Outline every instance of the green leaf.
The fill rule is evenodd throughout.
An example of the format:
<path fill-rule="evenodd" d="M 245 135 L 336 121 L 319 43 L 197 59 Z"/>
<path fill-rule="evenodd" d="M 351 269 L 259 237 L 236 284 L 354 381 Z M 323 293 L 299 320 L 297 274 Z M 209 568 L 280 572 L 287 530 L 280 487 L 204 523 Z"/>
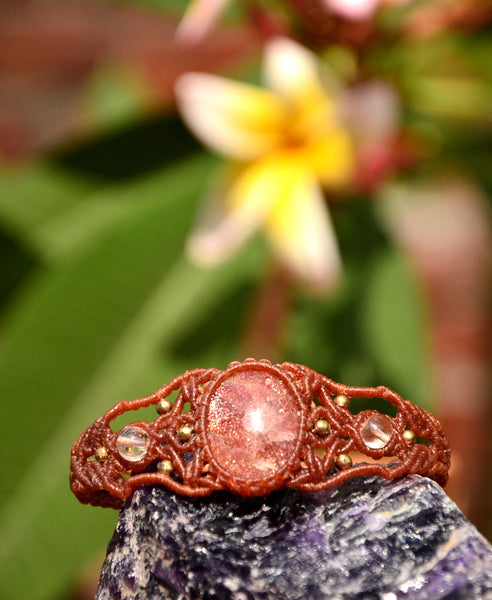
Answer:
<path fill-rule="evenodd" d="M 428 407 L 433 395 L 430 374 L 430 349 L 428 335 L 429 328 L 424 308 L 423 296 L 405 258 L 395 248 L 381 254 L 368 275 L 366 292 L 364 296 L 361 328 L 367 348 L 388 378 L 387 385 L 395 385 L 399 394 L 412 401 Z"/>
<path fill-rule="evenodd" d="M 188 357 L 174 353 L 183 333 L 187 334 L 239 287 L 252 285 L 262 257 L 256 245 L 250 245 L 230 263 L 212 271 L 200 271 L 189 265 L 182 255 L 182 246 L 194 215 L 197 199 L 213 163 L 200 157 L 131 185 L 109 188 L 74 211 L 61 212 L 47 226 L 57 241 L 50 247 L 57 259 L 28 282 L 4 321 L 0 362 L 0 394 L 5 400 L 0 428 L 5 451 L 0 467 L 2 494 L 0 506 L 1 566 L 0 597 L 5 600 L 24 598 L 39 600 L 55 598 L 93 554 L 108 542 L 117 516 L 113 511 L 79 506 L 68 487 L 68 465 L 70 445 L 88 424 L 119 400 L 148 394 L 185 368 L 195 367 L 199 356 Z M 211 354 L 205 341 L 202 354 L 204 361 L 221 357 L 222 362 L 234 358 L 217 347 Z"/>
<path fill-rule="evenodd" d="M 56 166 L 42 163 L 29 166 L 28 168 L 11 173 L 5 172 L 0 178 L 0 221 L 3 228 L 25 244 L 42 253 L 42 248 L 38 248 L 39 238 L 40 233 L 48 222 L 59 215 L 71 210 L 90 194 L 100 188 L 101 184 L 97 179 L 66 172 Z"/>
<path fill-rule="evenodd" d="M 89 82 L 85 85 L 81 102 L 82 108 L 82 118 L 85 131 L 93 131 L 99 133 L 109 130 L 127 126 L 129 122 L 135 121 L 144 115 L 144 107 L 150 103 L 151 92 L 144 79 L 139 73 L 113 65 L 109 66 L 106 65 L 98 68 L 93 72 Z"/>

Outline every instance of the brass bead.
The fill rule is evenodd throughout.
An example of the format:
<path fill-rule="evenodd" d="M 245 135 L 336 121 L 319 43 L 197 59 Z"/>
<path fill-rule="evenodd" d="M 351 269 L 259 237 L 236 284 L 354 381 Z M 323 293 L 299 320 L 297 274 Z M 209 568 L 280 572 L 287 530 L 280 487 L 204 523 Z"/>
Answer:
<path fill-rule="evenodd" d="M 94 456 L 97 462 L 104 462 L 108 457 L 108 452 L 106 448 L 104 447 L 99 447 L 95 452 Z"/>
<path fill-rule="evenodd" d="M 187 425 L 184 425 L 179 428 L 178 433 L 178 437 L 180 441 L 185 442 L 190 440 L 192 435 L 193 431 L 191 427 Z"/>
<path fill-rule="evenodd" d="M 324 436 L 331 432 L 331 427 L 327 420 L 323 418 L 321 418 L 316 421 L 315 425 L 315 429 L 316 433 L 320 436 Z"/>
<path fill-rule="evenodd" d="M 169 400 L 165 399 L 161 399 L 157 404 L 156 407 L 157 413 L 160 415 L 170 412 L 173 407 L 173 405 Z"/>
<path fill-rule="evenodd" d="M 337 395 L 333 400 L 339 407 L 348 409 L 350 406 L 350 400 L 347 396 L 343 395 Z"/>
<path fill-rule="evenodd" d="M 164 475 L 169 475 L 174 471 L 174 467 L 173 463 L 169 460 L 162 460 L 164 461 L 160 461 L 157 465 L 157 468 L 158 472 Z"/>
<path fill-rule="evenodd" d="M 403 439 L 404 439 L 408 446 L 413 446 L 416 442 L 417 435 L 411 430 L 405 430 L 402 435 L 403 435 Z"/>
<path fill-rule="evenodd" d="M 341 469 L 346 469 L 352 466 L 352 460 L 350 456 L 346 454 L 341 454 L 337 456 L 336 461 L 336 465 Z"/>

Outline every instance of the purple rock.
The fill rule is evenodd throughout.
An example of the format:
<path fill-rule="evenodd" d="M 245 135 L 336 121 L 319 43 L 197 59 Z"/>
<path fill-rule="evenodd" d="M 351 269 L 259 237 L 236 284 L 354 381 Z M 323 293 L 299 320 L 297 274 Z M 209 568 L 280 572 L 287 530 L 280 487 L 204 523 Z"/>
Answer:
<path fill-rule="evenodd" d="M 102 570 L 96 600 L 199 600 L 492 600 L 492 548 L 437 485 L 429 479 L 413 475 L 399 480 L 389 481 L 376 477 L 351 479 L 338 488 L 315 494 L 302 494 L 293 489 L 277 492 L 267 497 L 247 499 L 224 492 L 218 492 L 206 498 L 192 499 L 174 494 L 161 487 L 148 487 L 137 490 L 123 508 Z"/>

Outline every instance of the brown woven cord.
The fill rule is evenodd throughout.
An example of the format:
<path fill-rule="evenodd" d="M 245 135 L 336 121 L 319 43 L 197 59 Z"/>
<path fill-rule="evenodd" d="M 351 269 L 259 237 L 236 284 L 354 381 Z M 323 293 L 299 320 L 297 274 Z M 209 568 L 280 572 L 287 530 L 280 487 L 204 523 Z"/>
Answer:
<path fill-rule="evenodd" d="M 354 476 L 378 475 L 389 479 L 412 473 L 428 476 L 443 485 L 447 482 L 450 459 L 447 437 L 439 421 L 427 411 L 405 400 L 387 387 L 352 387 L 337 383 L 305 366 L 289 363 L 273 365 L 267 360 L 248 360 L 231 363 L 226 371 L 215 369 L 195 369 L 178 376 L 152 395 L 132 401 L 122 400 L 84 431 L 72 447 L 70 482 L 72 490 L 81 502 L 99 506 L 119 508 L 135 488 L 143 485 L 160 484 L 177 493 L 193 497 L 206 496 L 216 490 L 228 490 L 246 496 L 265 495 L 275 490 L 293 486 L 303 492 L 315 492 L 336 486 Z M 291 395 L 299 420 L 297 437 L 291 453 L 276 472 L 260 479 L 234 476 L 213 454 L 207 436 L 207 412 L 220 384 L 231 377 L 251 370 L 280 380 Z M 117 441 L 119 432 L 112 432 L 111 423 L 124 413 L 157 404 L 171 396 L 177 396 L 168 413 L 158 415 L 153 422 L 137 421 L 130 424 L 147 433 L 147 444 L 141 459 L 131 463 L 118 452 Z M 355 414 L 335 400 L 337 396 L 386 400 L 397 409 L 396 417 L 384 416 L 384 422 L 389 423 L 390 434 L 381 447 L 370 447 L 362 432 L 368 421 L 381 414 L 374 410 L 365 410 Z M 155 466 L 162 461 L 172 465 L 172 472 L 159 472 Z M 321 421 L 328 430 L 321 435 L 315 426 Z M 188 426 L 189 439 L 179 434 L 182 426 Z M 350 456 L 349 463 L 340 464 L 339 456 Z"/>

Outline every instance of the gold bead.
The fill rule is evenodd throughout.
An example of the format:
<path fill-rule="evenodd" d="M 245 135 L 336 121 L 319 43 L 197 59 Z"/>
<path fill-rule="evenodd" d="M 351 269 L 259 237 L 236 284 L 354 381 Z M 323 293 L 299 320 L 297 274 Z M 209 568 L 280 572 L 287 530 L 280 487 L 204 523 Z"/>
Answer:
<path fill-rule="evenodd" d="M 178 438 L 183 442 L 189 441 L 191 438 L 193 431 L 191 427 L 187 425 L 184 425 L 179 428 L 178 433 Z"/>
<path fill-rule="evenodd" d="M 157 469 L 161 474 L 166 475 L 170 475 L 174 470 L 174 466 L 172 462 L 168 460 L 162 460 L 164 461 L 160 461 L 157 465 Z"/>
<path fill-rule="evenodd" d="M 333 400 L 339 407 L 348 409 L 350 406 L 350 400 L 347 396 L 343 395 L 337 395 Z"/>
<path fill-rule="evenodd" d="M 105 447 L 101 447 L 96 450 L 94 455 L 97 462 L 102 462 L 108 459 L 108 452 L 106 448 Z"/>
<path fill-rule="evenodd" d="M 341 454 L 337 456 L 336 461 L 336 465 L 341 469 L 346 469 L 352 466 L 352 460 L 350 456 L 346 454 Z"/>
<path fill-rule="evenodd" d="M 323 436 L 327 435 L 331 431 L 331 427 L 327 420 L 323 418 L 321 418 L 316 421 L 315 426 L 315 430 L 318 435 Z"/>
<path fill-rule="evenodd" d="M 417 437 L 415 433 L 411 430 L 405 430 L 402 435 L 404 439 L 408 446 L 413 446 L 416 442 Z"/>
<path fill-rule="evenodd" d="M 173 407 L 173 405 L 169 400 L 165 399 L 161 399 L 157 404 L 156 407 L 157 413 L 160 415 L 170 412 Z"/>

